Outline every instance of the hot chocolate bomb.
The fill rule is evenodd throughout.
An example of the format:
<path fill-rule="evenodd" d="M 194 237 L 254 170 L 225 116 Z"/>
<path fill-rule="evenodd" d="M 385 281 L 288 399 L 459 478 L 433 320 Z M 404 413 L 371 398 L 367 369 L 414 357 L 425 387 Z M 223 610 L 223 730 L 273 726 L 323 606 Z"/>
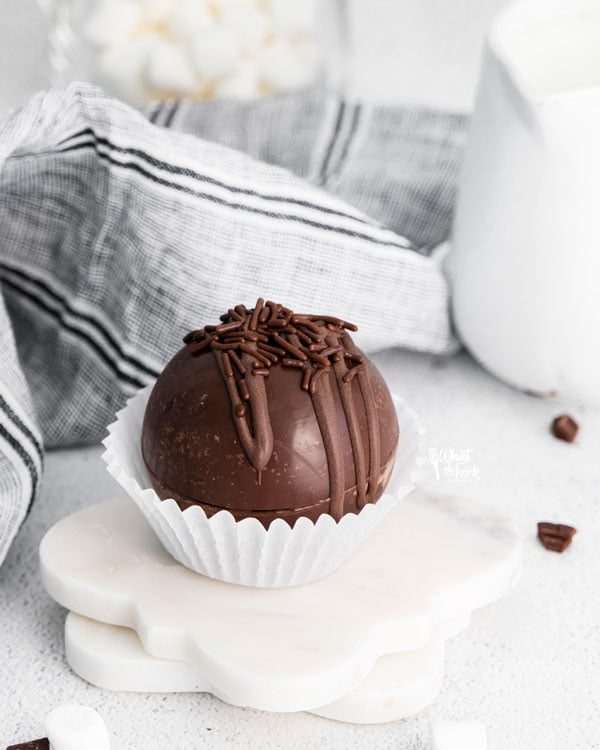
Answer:
<path fill-rule="evenodd" d="M 142 433 L 142 454 L 154 488 L 161 499 L 173 498 L 182 510 L 197 504 L 210 516 L 225 508 L 238 520 L 254 516 L 266 527 L 278 517 L 292 525 L 300 516 L 315 520 L 324 512 L 339 520 L 345 513 L 356 513 L 382 495 L 392 471 L 398 438 L 398 426 L 394 406 L 387 385 L 373 363 L 356 347 L 349 333 L 357 327 L 332 316 L 295 314 L 286 307 L 260 299 L 252 310 L 240 304 L 221 316 L 221 325 L 209 325 L 185 336 L 185 346 L 171 360 L 154 385 L 146 410 Z"/>

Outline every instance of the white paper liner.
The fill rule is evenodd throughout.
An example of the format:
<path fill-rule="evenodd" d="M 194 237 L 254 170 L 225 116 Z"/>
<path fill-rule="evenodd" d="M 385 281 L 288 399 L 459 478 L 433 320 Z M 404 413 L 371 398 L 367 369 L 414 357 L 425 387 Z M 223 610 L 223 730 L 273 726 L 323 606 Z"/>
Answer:
<path fill-rule="evenodd" d="M 193 506 L 182 511 L 173 499 L 161 500 L 152 487 L 141 453 L 141 431 L 146 405 L 153 386 L 148 386 L 137 393 L 116 416 L 116 420 L 108 428 L 109 435 L 103 442 L 106 450 L 103 456 L 110 474 L 115 478 L 137 505 L 166 549 L 182 564 L 201 574 L 230 583 L 260 587 L 288 587 L 313 581 L 329 574 L 345 562 L 378 522 L 405 496 L 413 489 L 418 466 L 423 463 L 424 431 L 415 413 L 397 396 L 393 396 L 400 429 L 400 438 L 394 469 L 386 491 L 376 503 L 366 505 L 359 514 L 347 513 L 337 524 L 331 515 L 323 514 L 314 522 L 306 518 L 299 518 L 292 528 L 282 519 L 273 520 L 267 531 L 255 517 L 236 521 L 228 511 L 223 510 L 208 518 L 201 506 Z"/>

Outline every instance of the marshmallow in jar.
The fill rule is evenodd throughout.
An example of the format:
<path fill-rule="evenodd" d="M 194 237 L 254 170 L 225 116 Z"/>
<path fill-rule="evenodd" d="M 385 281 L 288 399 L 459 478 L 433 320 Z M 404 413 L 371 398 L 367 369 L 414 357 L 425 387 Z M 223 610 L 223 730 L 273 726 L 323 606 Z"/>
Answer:
<path fill-rule="evenodd" d="M 157 99 L 189 97 L 202 100 L 214 98 L 248 99 L 301 90 L 314 81 L 319 63 L 315 0 L 95 0 L 88 4 L 82 23 L 82 33 L 88 47 L 90 78 L 108 91 L 137 107 Z"/>

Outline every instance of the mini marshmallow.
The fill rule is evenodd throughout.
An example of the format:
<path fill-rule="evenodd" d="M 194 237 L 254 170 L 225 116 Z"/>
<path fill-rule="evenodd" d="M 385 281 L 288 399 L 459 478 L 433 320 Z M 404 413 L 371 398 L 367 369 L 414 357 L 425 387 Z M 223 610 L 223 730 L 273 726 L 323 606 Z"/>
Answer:
<path fill-rule="evenodd" d="M 237 33 L 243 50 L 246 54 L 252 54 L 265 40 L 267 36 L 272 30 L 272 23 L 270 17 L 263 11 L 254 7 L 242 5 L 243 6 L 229 6 L 224 8 L 221 15 L 221 19 L 224 25 L 234 29 Z"/>
<path fill-rule="evenodd" d="M 211 4 L 215 9 L 218 15 L 220 16 L 222 12 L 231 7 L 239 8 L 244 7 L 249 7 L 255 5 L 255 0 L 211 0 Z"/>
<path fill-rule="evenodd" d="M 313 44 L 308 41 L 291 42 L 283 38 L 274 40 L 264 51 L 261 56 L 260 67 L 261 73 L 268 87 L 277 92 L 292 91 L 300 89 L 310 84 L 315 76 L 316 68 L 316 50 Z"/>
<path fill-rule="evenodd" d="M 484 724 L 479 720 L 461 721 L 452 721 L 439 719 L 432 722 L 432 750 L 486 750 L 487 746 L 486 729 Z"/>
<path fill-rule="evenodd" d="M 314 34 L 315 30 L 316 14 L 316 0 L 268 0 L 267 7 L 271 13 L 273 18 L 273 23 L 277 30 L 287 34 L 294 35 Z"/>
<path fill-rule="evenodd" d="M 214 92 L 215 96 L 219 98 L 244 100 L 257 98 L 260 94 L 259 82 L 259 72 L 256 63 L 249 60 L 243 60 L 233 75 L 219 81 L 215 87 Z"/>
<path fill-rule="evenodd" d="M 199 89 L 200 84 L 182 47 L 178 44 L 166 41 L 160 41 L 154 45 L 150 53 L 146 73 L 147 82 L 153 87 L 161 91 L 179 94 L 193 94 Z"/>
<path fill-rule="evenodd" d="M 106 727 L 102 718 L 99 713 L 90 707 L 81 705 L 65 705 L 51 711 L 45 718 L 45 728 L 52 750 L 110 750 L 110 742 Z"/>
<path fill-rule="evenodd" d="M 190 48 L 191 59 L 197 72 L 204 78 L 209 81 L 228 75 L 234 71 L 241 61 L 241 50 L 239 38 L 235 30 L 225 26 L 221 25 L 198 33 Z"/>
<path fill-rule="evenodd" d="M 119 42 L 131 36 L 139 25 L 142 19 L 142 9 L 138 2 L 131 0 L 101 0 L 94 8 L 83 28 L 83 32 L 87 40 L 98 47 Z"/>
<path fill-rule="evenodd" d="M 108 46 L 98 54 L 94 62 L 94 78 L 108 93 L 119 97 L 135 107 L 139 107 L 146 103 L 150 97 L 146 86 L 144 77 L 147 64 L 152 50 L 161 37 L 154 33 L 147 33 L 115 45 Z"/>
<path fill-rule="evenodd" d="M 168 26 L 171 33 L 176 40 L 185 43 L 193 42 L 197 35 L 209 28 L 214 24 L 214 17 L 208 4 L 202 0 L 181 0 L 169 17 L 168 22 Z"/>
<path fill-rule="evenodd" d="M 176 6 L 177 4 L 177 0 L 137 0 L 140 2 L 144 15 L 144 19 L 153 23 L 157 23 L 164 22 Z"/>

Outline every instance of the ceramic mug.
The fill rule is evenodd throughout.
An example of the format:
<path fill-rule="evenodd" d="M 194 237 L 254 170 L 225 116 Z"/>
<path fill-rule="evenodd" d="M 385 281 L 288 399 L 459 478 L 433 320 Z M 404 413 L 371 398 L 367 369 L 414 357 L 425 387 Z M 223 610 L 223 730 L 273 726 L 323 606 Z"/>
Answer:
<path fill-rule="evenodd" d="M 497 16 L 490 30 L 460 185 L 452 251 L 447 262 L 453 290 L 454 318 L 459 335 L 477 359 L 491 372 L 522 390 L 600 402 L 600 347 L 596 339 L 600 321 L 600 2 L 596 0 L 526 0 L 513 4 Z"/>

